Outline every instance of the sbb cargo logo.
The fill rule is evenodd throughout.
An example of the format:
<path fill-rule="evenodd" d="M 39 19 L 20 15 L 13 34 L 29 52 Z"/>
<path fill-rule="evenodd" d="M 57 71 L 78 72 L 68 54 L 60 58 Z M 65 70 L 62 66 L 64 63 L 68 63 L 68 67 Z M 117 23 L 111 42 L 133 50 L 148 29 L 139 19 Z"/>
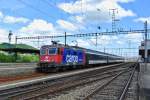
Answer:
<path fill-rule="evenodd" d="M 72 62 L 78 62 L 78 56 L 72 55 L 67 55 L 66 58 L 66 62 L 69 62 L 67 63 Z"/>

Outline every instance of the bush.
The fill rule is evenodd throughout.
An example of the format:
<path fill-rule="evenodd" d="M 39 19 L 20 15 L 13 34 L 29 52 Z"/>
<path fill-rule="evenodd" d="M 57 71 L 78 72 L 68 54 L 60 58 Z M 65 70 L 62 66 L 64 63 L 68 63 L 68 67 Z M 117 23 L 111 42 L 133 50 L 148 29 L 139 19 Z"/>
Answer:
<path fill-rule="evenodd" d="M 39 61 L 39 57 L 36 55 L 23 55 L 22 57 L 21 55 L 22 62 L 38 62 Z"/>
<path fill-rule="evenodd" d="M 38 62 L 39 61 L 39 57 L 37 55 L 31 54 L 25 54 L 27 55 L 23 54 L 18 54 L 17 59 L 16 61 L 15 58 L 14 54 L 0 53 L 0 62 L 6 63 L 13 62 L 21 62 L 19 63 L 23 62 L 27 62 L 25 63 L 30 62 Z"/>
<path fill-rule="evenodd" d="M 8 62 L 15 62 L 15 56 L 11 55 L 3 54 L 5 53 L 0 53 L 0 62 L 5 62 L 3 63 Z"/>

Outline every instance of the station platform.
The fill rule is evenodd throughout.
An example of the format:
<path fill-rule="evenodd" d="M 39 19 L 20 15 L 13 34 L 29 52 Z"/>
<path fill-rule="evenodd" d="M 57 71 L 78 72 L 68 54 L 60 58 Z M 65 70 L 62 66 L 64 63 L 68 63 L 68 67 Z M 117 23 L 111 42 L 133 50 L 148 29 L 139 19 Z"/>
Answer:
<path fill-rule="evenodd" d="M 150 100 L 150 63 L 147 63 L 145 66 L 145 63 L 140 63 L 140 67 L 139 80 L 140 95 L 140 100 Z"/>
<path fill-rule="evenodd" d="M 35 68 L 36 70 L 37 64 L 35 63 L 0 63 L 0 77 L 6 76 L 4 77 L 9 76 L 13 76 L 25 74 L 30 73 L 32 73 L 36 71 Z"/>

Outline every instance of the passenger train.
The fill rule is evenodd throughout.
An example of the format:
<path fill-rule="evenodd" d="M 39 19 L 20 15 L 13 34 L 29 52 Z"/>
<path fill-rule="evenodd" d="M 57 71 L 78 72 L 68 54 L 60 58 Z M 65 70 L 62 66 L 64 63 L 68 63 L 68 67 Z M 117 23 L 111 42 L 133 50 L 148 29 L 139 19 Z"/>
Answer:
<path fill-rule="evenodd" d="M 122 57 L 115 55 L 110 54 L 97 51 L 84 48 L 75 46 L 67 46 L 59 44 L 51 45 L 45 45 L 40 48 L 40 59 L 37 70 L 43 72 L 50 72 L 55 70 L 55 71 L 63 69 L 67 69 L 87 67 L 100 64 L 104 64 L 117 63 L 122 62 L 124 61 L 123 57 Z"/>

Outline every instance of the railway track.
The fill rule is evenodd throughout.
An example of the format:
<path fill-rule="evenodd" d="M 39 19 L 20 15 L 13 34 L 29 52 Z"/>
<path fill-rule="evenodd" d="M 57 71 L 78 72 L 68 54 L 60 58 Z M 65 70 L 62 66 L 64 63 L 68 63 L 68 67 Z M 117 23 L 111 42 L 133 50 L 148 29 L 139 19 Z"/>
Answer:
<path fill-rule="evenodd" d="M 32 72 L 34 73 L 29 73 L 20 75 L 16 75 L 12 76 L 14 75 L 10 76 L 0 76 L 0 84 L 8 83 L 9 82 L 22 80 L 26 79 L 30 79 L 38 77 L 47 76 L 49 75 L 45 73 Z"/>
<path fill-rule="evenodd" d="M 107 82 L 103 85 L 98 87 L 91 92 L 86 96 L 85 96 L 83 100 L 100 100 L 101 97 L 101 100 L 125 100 L 125 97 L 127 100 L 126 94 L 128 91 L 128 89 L 132 81 L 132 77 L 133 78 L 135 73 L 135 69 L 137 65 L 135 65 L 135 67 L 131 70 L 130 71 L 125 73 L 123 72 L 120 73 Z M 137 98 L 135 97 L 131 98 L 129 99 L 131 100 L 137 100 Z"/>
<path fill-rule="evenodd" d="M 58 95 L 63 94 L 64 91 L 70 91 L 70 90 L 75 88 L 87 86 L 87 84 L 90 85 L 95 83 L 100 84 L 100 82 L 106 83 L 105 82 L 109 81 L 107 80 L 112 80 L 113 77 L 116 77 L 117 74 L 118 76 L 122 73 L 124 73 L 128 70 L 132 70 L 128 67 L 133 65 L 132 64 L 128 64 L 124 65 L 120 66 L 122 67 L 108 69 L 98 70 L 85 73 L 68 77 L 61 78 L 56 80 L 45 81 L 42 83 L 30 84 L 22 87 L 18 87 L 11 89 L 9 89 L 1 91 L 0 98 L 5 99 L 12 99 L 10 100 L 22 99 L 26 100 L 31 99 L 41 99 L 46 98 L 50 99 L 54 98 L 55 100 L 56 94 L 59 97 Z M 68 100 L 70 100 L 69 98 Z"/>
<path fill-rule="evenodd" d="M 133 69 L 131 69 L 119 72 L 115 75 L 111 77 L 103 78 L 105 79 L 98 80 L 94 82 L 91 82 L 91 84 L 82 85 L 71 90 L 65 91 L 61 93 L 57 94 L 55 94 L 55 96 L 50 95 L 45 99 L 56 100 L 126 100 L 137 100 L 137 94 L 135 94 L 135 91 L 132 91 L 133 94 L 131 98 L 131 92 L 130 94 L 128 93 L 129 96 L 127 98 L 126 94 L 128 91 L 128 89 L 132 80 L 133 76 L 135 77 L 137 75 L 133 74 L 135 73 L 135 68 Z M 120 82 L 122 83 L 124 84 L 120 84 Z"/>

